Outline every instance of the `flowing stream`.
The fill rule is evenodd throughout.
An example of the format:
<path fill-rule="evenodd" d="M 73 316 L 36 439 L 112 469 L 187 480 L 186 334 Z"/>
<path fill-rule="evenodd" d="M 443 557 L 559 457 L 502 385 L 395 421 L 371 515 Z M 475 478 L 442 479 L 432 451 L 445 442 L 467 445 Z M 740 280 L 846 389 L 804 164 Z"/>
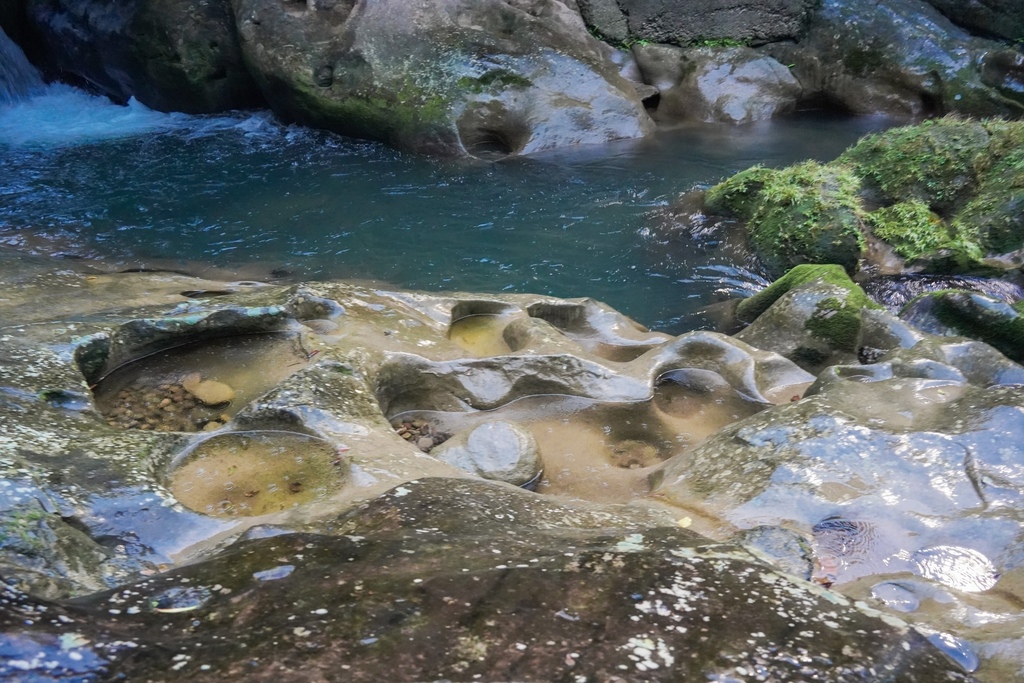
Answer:
<path fill-rule="evenodd" d="M 753 164 L 780 166 L 807 158 L 832 159 L 864 133 L 890 125 L 885 119 L 850 119 L 811 114 L 749 126 L 696 125 L 662 132 L 647 140 L 573 149 L 496 163 L 432 160 L 399 153 L 382 145 L 281 124 L 262 111 L 203 117 L 156 113 L 133 101 L 126 108 L 67 86 L 25 84 L 0 97 L 0 243 L 38 253 L 99 261 L 111 268 L 171 269 L 229 279 L 291 280 L 344 278 L 379 281 L 384 287 L 492 292 L 525 292 L 601 299 L 648 326 L 675 334 L 691 328 L 693 313 L 717 298 L 757 290 L 765 281 L 726 246 L 665 239 L 649 229 L 655 214 L 681 191 L 710 184 Z"/>

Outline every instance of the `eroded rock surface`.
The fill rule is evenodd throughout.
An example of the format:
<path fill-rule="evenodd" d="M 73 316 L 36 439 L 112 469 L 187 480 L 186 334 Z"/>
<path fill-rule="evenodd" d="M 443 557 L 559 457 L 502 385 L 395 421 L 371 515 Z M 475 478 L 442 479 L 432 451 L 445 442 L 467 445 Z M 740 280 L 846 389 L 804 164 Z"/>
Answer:
<path fill-rule="evenodd" d="M 775 60 L 747 48 L 680 48 L 668 45 L 634 45 L 632 49 L 644 81 L 659 89 L 660 99 L 653 115 L 656 121 L 665 124 L 694 120 L 708 122 L 745 123 L 769 119 L 776 115 L 791 112 L 802 94 L 802 88 L 787 68 Z"/>

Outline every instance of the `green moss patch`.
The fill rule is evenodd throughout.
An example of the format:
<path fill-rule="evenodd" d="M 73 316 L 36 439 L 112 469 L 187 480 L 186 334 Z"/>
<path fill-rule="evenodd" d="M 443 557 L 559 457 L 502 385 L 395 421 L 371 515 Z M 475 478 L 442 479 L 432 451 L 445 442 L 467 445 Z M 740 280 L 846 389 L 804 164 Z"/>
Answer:
<path fill-rule="evenodd" d="M 747 322 L 753 321 L 786 293 L 803 285 L 817 281 L 844 289 L 847 293 L 843 300 L 836 299 L 840 305 L 830 307 L 835 310 L 846 309 L 859 312 L 863 308 L 882 308 L 876 303 L 852 280 L 841 266 L 832 264 L 820 265 L 806 264 L 795 267 L 768 287 L 757 294 L 740 302 L 737 308 L 737 315 L 740 320 Z"/>
<path fill-rule="evenodd" d="M 839 158 L 839 162 L 851 164 L 858 176 L 880 193 L 885 204 L 916 200 L 943 212 L 962 201 L 977 184 L 979 171 L 989 152 L 990 136 L 984 125 L 978 122 L 944 118 L 866 136 Z"/>
<path fill-rule="evenodd" d="M 965 266 L 982 257 L 982 249 L 978 241 L 976 231 L 966 224 L 948 224 L 922 201 L 910 200 L 874 211 L 867 217 L 874 235 L 890 244 L 897 254 L 907 260 L 914 260 L 941 250 L 948 250 L 956 262 Z"/>
<path fill-rule="evenodd" d="M 742 172 L 708 191 L 707 202 L 709 210 L 730 213 L 746 220 L 749 238 L 756 252 L 770 269 L 780 272 L 802 263 L 837 263 L 853 273 L 865 244 L 862 232 L 863 211 L 858 195 L 860 181 L 847 167 L 840 165 L 822 165 L 812 160 L 780 170 L 757 168 Z"/>

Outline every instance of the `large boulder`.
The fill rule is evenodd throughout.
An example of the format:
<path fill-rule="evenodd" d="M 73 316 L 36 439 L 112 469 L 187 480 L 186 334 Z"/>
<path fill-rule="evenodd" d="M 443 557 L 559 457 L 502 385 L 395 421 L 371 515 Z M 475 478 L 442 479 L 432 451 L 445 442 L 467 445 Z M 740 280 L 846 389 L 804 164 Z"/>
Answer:
<path fill-rule="evenodd" d="M 603 45 L 590 36 L 578 12 L 557 0 L 484 1 L 436 0 L 414 4 L 399 0 L 384 0 L 372 3 L 337 2 L 283 3 L 273 0 L 233 0 L 244 57 L 275 112 L 290 120 L 351 135 L 384 140 L 401 148 L 445 155 L 501 156 L 569 145 L 641 137 L 653 127 L 632 85 L 619 76 Z"/>
<path fill-rule="evenodd" d="M 766 119 L 794 110 L 802 91 L 801 86 L 784 65 L 749 48 L 741 47 L 716 48 L 712 47 L 685 48 L 656 44 L 646 45 L 636 44 L 631 48 L 644 81 L 658 89 L 660 96 L 651 116 L 661 124 L 692 120 L 711 122 L 745 123 Z"/>
<path fill-rule="evenodd" d="M 255 106 L 260 103 L 260 96 L 242 61 L 230 8 L 225 0 L 196 3 L 191 0 L 142 0 L 126 3 L 112 3 L 95 0 L 28 0 L 28 10 L 34 32 L 43 46 L 49 70 L 62 78 L 71 79 L 122 103 L 133 97 L 149 107 L 163 111 L 206 113 Z"/>
<path fill-rule="evenodd" d="M 784 169 L 753 168 L 742 172 L 709 189 L 704 200 L 708 213 L 739 218 L 746 226 L 750 244 L 770 270 L 778 274 L 803 263 L 836 263 L 854 273 L 865 246 L 863 224 L 866 214 L 859 200 L 860 179 L 846 167 L 809 161 Z"/>
<path fill-rule="evenodd" d="M 796 43 L 775 43 L 765 49 L 783 64 L 789 64 L 809 96 L 816 94 L 823 100 L 856 113 L 881 113 L 909 116 L 929 116 L 953 111 L 980 116 L 1004 115 L 1019 116 L 1024 112 L 1024 74 L 1005 44 L 973 37 L 927 4 L 919 0 L 824 0 L 812 19 L 806 37 Z"/>
<path fill-rule="evenodd" d="M 713 0 L 702 2 L 694 2 L 687 0 L 578 0 L 580 8 L 588 23 L 605 38 L 622 42 L 629 38 L 683 46 L 708 42 L 725 41 L 734 43 L 755 44 L 794 39 L 800 34 L 815 4 L 814 0 Z"/>

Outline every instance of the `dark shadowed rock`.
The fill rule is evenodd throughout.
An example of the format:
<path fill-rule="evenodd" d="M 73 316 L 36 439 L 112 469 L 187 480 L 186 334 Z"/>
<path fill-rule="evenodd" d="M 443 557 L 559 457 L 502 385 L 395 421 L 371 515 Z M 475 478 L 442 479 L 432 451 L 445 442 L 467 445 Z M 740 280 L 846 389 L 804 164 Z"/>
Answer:
<path fill-rule="evenodd" d="M 736 679 L 751 670 L 768 679 L 820 678 L 839 682 L 883 678 L 895 681 L 963 681 L 970 680 L 919 635 L 892 618 L 883 619 L 813 585 L 783 577 L 737 546 L 711 543 L 696 534 L 674 527 L 651 528 L 657 515 L 608 507 L 586 508 L 561 504 L 509 487 L 434 478 L 402 485 L 337 522 L 339 536 L 285 535 L 243 543 L 215 559 L 66 606 L 48 605 L 43 619 L 31 609 L 40 603 L 8 591 L 0 601 L 5 643 L 0 671 L 9 675 L 20 667 L 38 675 L 67 669 L 70 650 L 80 671 L 135 680 L 527 681 Z"/>
<path fill-rule="evenodd" d="M 402 148 L 447 155 L 502 156 L 568 145 L 641 137 L 653 128 L 632 86 L 619 76 L 601 44 L 588 34 L 579 12 L 556 0 L 483 1 L 437 0 L 416 4 L 395 0 L 370 3 L 340 2 L 281 3 L 274 0 L 233 0 L 244 55 L 271 107 L 287 119 L 356 136 L 383 140 Z"/>
<path fill-rule="evenodd" d="M 1018 302 L 1013 305 L 976 292 L 954 291 L 947 290 L 923 295 L 909 303 L 901 312 L 900 316 L 917 327 L 932 334 L 951 336 L 956 335 L 979 339 L 986 342 L 1017 362 L 1024 361 L 1024 303 Z"/>
<path fill-rule="evenodd" d="M 1014 41 L 1024 38 L 1024 3 L 1020 0 L 925 0 L 955 23 L 977 34 L 998 37 Z"/>
<path fill-rule="evenodd" d="M 29 13 L 34 31 L 44 43 L 49 66 L 62 78 L 69 78 L 122 103 L 134 97 L 147 106 L 163 111 L 203 113 L 255 106 L 262 101 L 242 61 L 228 0 L 196 2 L 189 0 L 141 0 L 113 3 L 90 0 L 29 0 Z"/>

